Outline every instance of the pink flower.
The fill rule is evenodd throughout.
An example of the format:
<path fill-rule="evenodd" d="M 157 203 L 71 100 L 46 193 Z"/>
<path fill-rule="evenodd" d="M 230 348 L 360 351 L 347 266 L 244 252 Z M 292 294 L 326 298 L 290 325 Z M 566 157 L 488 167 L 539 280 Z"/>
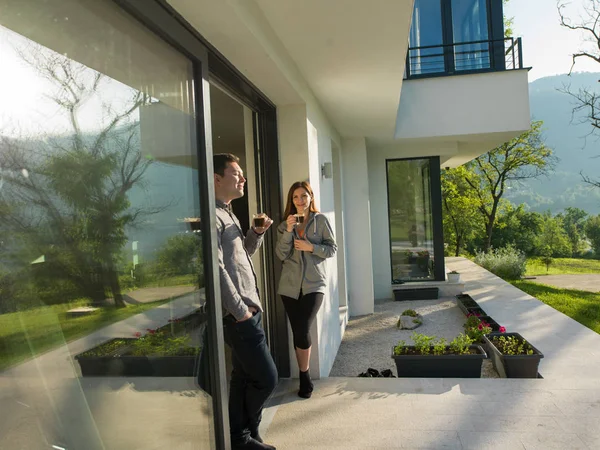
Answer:
<path fill-rule="evenodd" d="M 501 333 L 505 333 L 506 332 L 506 328 L 504 326 L 500 326 L 499 328 L 499 332 Z"/>
<path fill-rule="evenodd" d="M 479 331 L 483 330 L 483 324 L 480 322 L 478 325 L 478 330 L 481 330 Z"/>
<path fill-rule="evenodd" d="M 137 332 L 133 335 L 137 338 L 138 338 L 142 336 L 142 333 L 141 332 Z"/>
<path fill-rule="evenodd" d="M 150 329 L 148 329 L 148 332 L 152 335 L 156 333 L 156 330 Z"/>

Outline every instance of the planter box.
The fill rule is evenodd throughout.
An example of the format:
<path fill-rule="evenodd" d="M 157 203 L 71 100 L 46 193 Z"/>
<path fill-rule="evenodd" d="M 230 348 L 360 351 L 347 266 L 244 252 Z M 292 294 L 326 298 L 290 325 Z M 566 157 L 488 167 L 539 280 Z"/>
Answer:
<path fill-rule="evenodd" d="M 464 294 L 460 294 L 456 296 L 458 302 L 462 303 L 465 307 L 479 307 L 478 303 L 469 296 L 470 295 Z"/>
<path fill-rule="evenodd" d="M 527 342 L 519 333 L 491 333 L 483 337 L 486 342 L 488 351 L 492 360 L 494 366 L 501 377 L 508 378 L 538 378 L 538 368 L 540 360 L 544 356 L 539 350 L 529 343 L 533 349 L 534 355 L 505 355 L 501 353 L 491 341 L 494 337 L 505 336 L 513 336 L 518 338 Z"/>
<path fill-rule="evenodd" d="M 466 307 L 464 313 L 465 311 L 465 315 L 468 315 L 472 313 L 475 314 L 479 314 L 481 317 L 486 316 L 487 316 L 487 314 L 482 308 L 478 307 Z"/>
<path fill-rule="evenodd" d="M 466 315 L 469 313 L 468 309 L 470 308 L 471 309 L 476 308 L 481 309 L 477 303 L 473 300 L 469 298 L 467 299 L 458 298 L 457 301 L 457 305 L 462 312 Z"/>
<path fill-rule="evenodd" d="M 100 356 L 96 356 L 86 355 L 87 351 L 75 356 L 75 358 L 80 365 L 82 376 L 104 376 L 121 377 L 126 376 L 133 377 L 144 376 L 167 377 L 194 377 L 197 355 L 181 356 L 132 356 L 127 354 L 130 350 L 129 345 L 125 345 L 116 349 L 108 355 Z M 132 341 L 135 339 L 122 339 L 126 341 Z"/>
<path fill-rule="evenodd" d="M 500 326 L 491 316 L 480 316 L 479 318 L 480 320 L 489 324 L 492 330 L 492 332 L 499 332 Z M 507 333 L 503 333 L 501 334 L 505 334 Z"/>
<path fill-rule="evenodd" d="M 421 300 L 438 299 L 439 293 L 439 287 L 427 287 L 425 288 L 418 288 L 398 289 L 394 289 L 394 297 L 396 301 L 417 300 Z"/>
<path fill-rule="evenodd" d="M 456 378 L 480 378 L 482 362 L 487 356 L 483 348 L 479 345 L 471 345 L 470 348 L 478 352 L 476 354 L 458 355 L 394 355 L 392 349 L 392 356 L 396 365 L 398 377 L 410 377 L 437 378 L 441 377 Z M 407 348 L 414 348 L 414 346 L 410 346 Z"/>

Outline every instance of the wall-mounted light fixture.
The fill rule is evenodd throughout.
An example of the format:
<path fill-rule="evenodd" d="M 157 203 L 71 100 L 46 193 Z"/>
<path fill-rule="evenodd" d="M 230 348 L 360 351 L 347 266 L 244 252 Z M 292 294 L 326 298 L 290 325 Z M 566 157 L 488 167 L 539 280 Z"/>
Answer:
<path fill-rule="evenodd" d="M 328 179 L 332 178 L 332 163 L 330 162 L 326 162 L 321 165 L 321 174 L 322 178 Z"/>

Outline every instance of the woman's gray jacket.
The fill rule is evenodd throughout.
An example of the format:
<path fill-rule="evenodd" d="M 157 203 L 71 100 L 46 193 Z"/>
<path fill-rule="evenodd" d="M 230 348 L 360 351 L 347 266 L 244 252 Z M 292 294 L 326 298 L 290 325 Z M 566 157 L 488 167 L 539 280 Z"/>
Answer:
<path fill-rule="evenodd" d="M 278 292 L 281 295 L 297 299 L 301 291 L 305 294 L 320 292 L 325 294 L 327 289 L 327 272 L 325 259 L 333 256 L 337 249 L 333 231 L 326 215 L 311 212 L 305 227 L 303 239 L 306 239 L 313 244 L 314 248 L 313 252 L 299 251 L 294 248 L 294 239 L 300 239 L 295 228 L 292 232 L 287 232 L 287 223 L 283 222 L 277 227 L 278 239 L 276 250 L 276 254 L 283 263 L 283 267 Z"/>

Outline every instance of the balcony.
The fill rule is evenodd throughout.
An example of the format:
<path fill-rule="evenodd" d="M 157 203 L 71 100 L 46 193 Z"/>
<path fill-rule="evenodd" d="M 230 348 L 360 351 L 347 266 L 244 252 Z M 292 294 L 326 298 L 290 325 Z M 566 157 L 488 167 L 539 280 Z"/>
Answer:
<path fill-rule="evenodd" d="M 508 37 L 503 39 L 474 41 L 430 46 L 408 47 L 404 79 L 412 79 L 443 76 L 512 70 L 523 68 L 522 47 L 521 38 Z"/>

